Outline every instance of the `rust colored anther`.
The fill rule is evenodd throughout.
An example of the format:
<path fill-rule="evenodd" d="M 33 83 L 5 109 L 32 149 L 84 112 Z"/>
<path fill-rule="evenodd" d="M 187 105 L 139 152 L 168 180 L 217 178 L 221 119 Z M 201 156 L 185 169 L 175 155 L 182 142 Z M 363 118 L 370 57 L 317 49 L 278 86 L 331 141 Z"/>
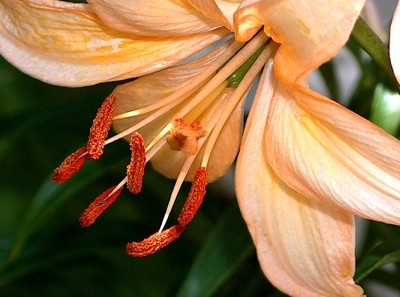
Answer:
<path fill-rule="evenodd" d="M 184 230 L 184 226 L 179 224 L 167 229 L 160 233 L 156 233 L 145 239 L 140 242 L 132 242 L 127 244 L 126 249 L 128 255 L 135 257 L 142 257 L 150 255 L 155 253 L 172 242 L 173 240 L 177 239 Z"/>
<path fill-rule="evenodd" d="M 190 191 L 182 209 L 178 218 L 179 224 L 186 226 L 194 217 L 202 203 L 204 197 L 206 192 L 206 167 L 199 167 L 196 172 L 192 183 Z"/>
<path fill-rule="evenodd" d="M 115 201 L 122 191 L 123 187 L 120 188 L 113 192 L 116 186 L 114 186 L 105 191 L 94 200 L 86 209 L 82 214 L 80 218 L 80 223 L 82 227 L 87 227 L 94 223 L 97 218 Z"/>
<path fill-rule="evenodd" d="M 80 169 L 88 158 L 86 147 L 82 147 L 73 153 L 68 156 L 62 163 L 59 167 L 55 169 L 53 173 L 51 178 L 58 183 L 62 183 L 66 181 Z"/>
<path fill-rule="evenodd" d="M 130 147 L 132 154 L 130 163 L 127 167 L 127 187 L 131 193 L 136 194 L 141 191 L 146 161 L 145 149 L 143 137 L 138 133 L 136 132 L 132 134 L 130 142 Z"/>
<path fill-rule="evenodd" d="M 103 102 L 97 112 L 96 116 L 90 129 L 88 142 L 87 147 L 88 152 L 89 156 L 93 159 L 99 159 L 103 152 L 105 140 L 111 127 L 112 123 L 113 114 L 116 102 L 116 98 L 115 95 L 109 95 Z"/>

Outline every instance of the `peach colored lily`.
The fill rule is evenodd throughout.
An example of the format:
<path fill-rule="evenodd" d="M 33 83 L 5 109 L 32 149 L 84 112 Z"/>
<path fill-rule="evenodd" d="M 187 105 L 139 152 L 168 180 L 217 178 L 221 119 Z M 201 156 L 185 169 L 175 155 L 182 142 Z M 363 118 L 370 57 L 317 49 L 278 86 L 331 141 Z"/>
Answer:
<path fill-rule="evenodd" d="M 390 30 L 390 55 L 392 66 L 397 80 L 400 84 L 400 38 L 399 34 L 400 30 L 400 3 L 398 3 L 397 7 L 393 16 L 393 18 Z"/>
<path fill-rule="evenodd" d="M 137 79 L 117 87 L 100 108 L 90 134 L 88 145 L 70 156 L 55 173 L 56 180 L 62 182 L 78 170 L 88 156 L 95 159 L 101 156 L 103 145 L 124 137 L 130 137 L 132 158 L 127 171 L 127 177 L 98 197 L 81 218 L 82 225 L 90 225 L 105 208 L 117 198 L 124 184 L 134 193 L 140 191 L 143 167 L 149 160 L 157 170 L 169 177 L 177 179 L 160 231 L 141 242 L 128 244 L 127 251 L 134 256 L 143 256 L 157 251 L 180 235 L 199 207 L 205 193 L 205 183 L 213 181 L 226 173 L 240 149 L 236 170 L 236 189 L 240 207 L 254 241 L 262 269 L 268 278 L 277 288 L 292 296 L 361 296 L 363 290 L 353 282 L 355 233 L 354 215 L 393 224 L 400 224 L 400 142 L 373 124 L 308 88 L 306 79 L 310 73 L 335 55 L 346 41 L 365 1 L 284 1 L 278 0 L 216 1 L 132 1 L 90 0 L 88 5 L 49 0 L 0 0 L 2 14 L 0 32 L 0 50 L 3 56 L 27 73 L 54 84 L 77 86 L 141 76 Z M 193 181 L 192 187 L 176 225 L 163 231 L 165 223 L 181 185 L 185 179 Z M 243 104 L 250 86 L 261 71 L 262 76 L 242 138 Z M 189 62 L 174 65 L 226 36 L 232 30 L 236 40 L 221 41 L 214 50 Z M 251 57 L 255 60 L 245 71 L 244 79 L 236 80 L 236 69 Z M 105 140 L 111 121 L 118 134 Z M 170 13 L 180 17 L 171 18 Z"/>
<path fill-rule="evenodd" d="M 129 7 L 124 7 L 125 1 L 89 1 L 93 5 L 77 4 L 54 0 L 2 0 L 0 4 L 1 22 L 0 49 L 3 56 L 28 74 L 52 84 L 71 86 L 81 86 L 135 77 L 167 67 L 178 62 L 227 35 L 229 31 L 194 12 L 189 14 L 188 9 L 176 4 L 172 1 L 165 1 L 165 11 L 171 11 L 176 15 L 185 15 L 184 21 L 189 25 L 187 29 L 168 15 L 160 15 L 153 25 L 146 23 L 146 13 L 157 14 L 158 10 L 153 10 L 158 1 L 140 1 L 131 6 L 136 12 L 132 15 L 141 17 L 138 21 L 141 25 L 135 30 L 129 30 L 132 26 L 124 23 L 123 13 L 130 14 Z M 151 28 L 156 27 L 160 28 L 157 32 Z M 116 20 L 113 13 L 120 15 Z M 125 26 L 127 30 L 118 30 Z M 105 18 L 106 24 L 100 20 Z M 95 11 L 103 12 L 96 15 Z M 114 5 L 114 10 L 109 8 Z M 114 24 L 115 29 L 110 24 Z"/>

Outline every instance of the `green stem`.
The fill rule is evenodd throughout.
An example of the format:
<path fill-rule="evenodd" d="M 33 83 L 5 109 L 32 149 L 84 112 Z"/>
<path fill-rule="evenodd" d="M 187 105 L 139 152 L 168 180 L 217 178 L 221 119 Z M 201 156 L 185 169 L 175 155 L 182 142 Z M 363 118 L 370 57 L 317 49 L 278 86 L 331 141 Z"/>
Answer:
<path fill-rule="evenodd" d="M 385 73 L 395 86 L 399 86 L 393 72 L 389 59 L 388 46 L 383 42 L 381 40 L 362 18 L 358 18 L 352 32 L 352 36 L 357 43 L 366 51 L 375 62 Z"/>
<path fill-rule="evenodd" d="M 256 60 L 260 55 L 267 45 L 267 43 L 265 43 L 255 52 L 234 72 L 228 77 L 228 87 L 232 88 L 236 88 L 240 83 L 244 77 Z"/>

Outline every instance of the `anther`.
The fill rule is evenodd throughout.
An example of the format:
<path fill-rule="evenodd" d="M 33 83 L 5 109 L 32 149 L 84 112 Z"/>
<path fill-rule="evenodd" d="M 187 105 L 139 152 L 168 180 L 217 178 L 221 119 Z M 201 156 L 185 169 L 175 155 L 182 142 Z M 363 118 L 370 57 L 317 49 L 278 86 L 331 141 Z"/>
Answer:
<path fill-rule="evenodd" d="M 82 214 L 79 221 L 82 227 L 87 227 L 94 223 L 97 218 L 115 201 L 122 191 L 123 187 L 121 187 L 116 190 L 114 189 L 118 186 L 114 186 L 105 191 L 94 200 L 86 209 Z"/>
<path fill-rule="evenodd" d="M 89 156 L 93 159 L 99 159 L 103 153 L 104 145 L 105 140 L 111 127 L 114 109 L 116 103 L 116 99 L 115 95 L 109 95 L 103 102 L 97 112 L 96 116 L 90 129 L 89 137 L 87 147 L 88 152 Z"/>
<path fill-rule="evenodd" d="M 142 257 L 150 255 L 155 253 L 161 249 L 166 246 L 179 237 L 184 230 L 185 226 L 179 224 L 167 229 L 160 233 L 156 233 L 145 239 L 140 242 L 132 242 L 127 244 L 126 249 L 127 254 L 134 257 Z"/>
<path fill-rule="evenodd" d="M 62 163 L 59 167 L 55 169 L 53 173 L 51 178 L 59 184 L 64 182 L 70 178 L 73 175 L 81 168 L 87 159 L 88 157 L 86 147 L 82 147 L 73 153 L 68 156 Z"/>
<path fill-rule="evenodd" d="M 179 216 L 178 219 L 179 224 L 186 226 L 194 217 L 202 203 L 204 197 L 206 192 L 206 167 L 199 167 L 196 172 L 192 183 L 190 191 Z"/>
<path fill-rule="evenodd" d="M 174 120 L 173 127 L 169 132 L 166 138 L 166 140 L 172 150 L 181 151 L 187 155 L 193 155 L 197 152 L 198 146 L 198 139 L 205 136 L 206 132 L 203 128 L 200 122 L 196 121 L 189 125 L 183 118 L 179 118 Z"/>
<path fill-rule="evenodd" d="M 131 135 L 130 145 L 130 149 L 132 153 L 130 163 L 127 167 L 127 186 L 130 192 L 136 194 L 141 191 L 144 173 L 146 161 L 145 147 L 143 137 L 139 133 L 135 132 Z"/>

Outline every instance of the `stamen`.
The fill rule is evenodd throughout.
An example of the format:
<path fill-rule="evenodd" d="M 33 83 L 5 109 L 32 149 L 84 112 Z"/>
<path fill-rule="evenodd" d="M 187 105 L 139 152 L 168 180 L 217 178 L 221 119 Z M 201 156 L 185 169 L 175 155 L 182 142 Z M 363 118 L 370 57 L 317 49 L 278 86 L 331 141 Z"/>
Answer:
<path fill-rule="evenodd" d="M 140 242 L 132 242 L 127 244 L 126 249 L 128 255 L 135 257 L 142 257 L 150 255 L 155 253 L 172 242 L 173 240 L 177 239 L 184 230 L 185 226 L 179 224 L 167 229 L 160 233 L 156 233 L 145 239 Z"/>
<path fill-rule="evenodd" d="M 205 148 L 201 165 L 203 167 L 207 167 L 208 162 L 215 144 L 222 129 L 232 112 L 235 107 L 241 101 L 245 99 L 245 94 L 248 90 L 251 84 L 264 66 L 269 57 L 274 54 L 277 48 L 276 43 L 272 43 L 260 53 L 256 60 L 248 70 L 243 78 L 240 82 L 235 91 L 229 99 L 229 102 L 220 116 L 218 121 L 212 132 L 208 138 L 207 144 Z"/>
<path fill-rule="evenodd" d="M 99 159 L 103 152 L 105 140 L 111 127 L 113 115 L 114 110 L 116 102 L 116 97 L 113 95 L 109 95 L 104 101 L 98 110 L 96 116 L 90 129 L 89 137 L 88 141 L 87 148 L 89 155 L 92 159 Z"/>
<path fill-rule="evenodd" d="M 94 200 L 87 208 L 82 214 L 80 218 L 80 223 L 82 227 L 87 227 L 94 223 L 97 218 L 115 201 L 120 194 L 123 189 L 124 188 L 119 185 L 112 187 L 105 191 Z"/>
<path fill-rule="evenodd" d="M 86 147 L 82 147 L 73 153 L 68 156 L 62 163 L 59 167 L 55 169 L 53 173 L 51 178 L 59 184 L 64 182 L 77 172 L 78 172 L 85 162 L 87 160 L 88 156 L 87 152 Z"/>
<path fill-rule="evenodd" d="M 179 224 L 186 226 L 193 218 L 201 205 L 206 192 L 206 168 L 200 166 L 196 172 L 192 184 L 188 197 L 184 205 L 178 218 Z"/>
<path fill-rule="evenodd" d="M 243 43 L 233 42 L 226 47 L 217 48 L 215 52 L 221 51 L 221 55 L 211 64 L 205 68 L 202 72 L 197 75 L 190 80 L 178 90 L 174 93 L 155 103 L 137 110 L 130 111 L 114 116 L 113 120 L 123 119 L 128 117 L 132 117 L 145 114 L 158 109 L 167 105 L 171 105 L 175 106 L 192 93 L 204 84 L 205 81 L 216 72 L 221 65 L 223 65 L 243 47 Z"/>
<path fill-rule="evenodd" d="M 268 38 L 262 31 L 250 40 L 235 56 L 236 47 L 241 47 L 243 43 L 233 43 L 232 52 L 228 54 L 230 56 L 234 55 L 232 59 L 228 61 L 224 67 L 218 71 L 206 85 L 181 109 L 177 117 L 182 117 L 191 111 L 195 107 L 200 104 L 203 100 L 217 88 L 223 84 L 226 79 L 250 57 L 261 45 L 265 43 Z M 159 109 L 138 123 L 114 136 L 107 140 L 106 143 L 110 143 L 126 136 L 146 125 L 166 113 L 186 99 L 186 96 L 181 96 L 179 100 L 174 100 Z M 210 75 L 226 62 L 225 52 L 221 57 L 225 59 L 217 59 L 218 63 L 210 65 L 211 69 Z M 184 86 L 192 89 L 194 84 L 193 81 L 189 84 Z"/>
<path fill-rule="evenodd" d="M 172 123 L 168 123 L 152 140 L 146 147 L 146 153 L 147 153 L 152 150 L 153 150 L 154 146 L 156 146 L 156 144 L 161 142 L 165 143 L 165 141 L 160 141 L 163 139 L 165 140 L 165 135 L 170 131 L 173 126 L 173 124 Z M 148 159 L 149 161 L 149 158 Z"/>
<path fill-rule="evenodd" d="M 181 151 L 187 155 L 192 155 L 196 153 L 198 148 L 198 139 L 206 135 L 206 131 L 202 127 L 201 123 L 196 121 L 189 126 L 187 122 L 183 118 L 179 118 L 174 121 L 173 128 L 169 132 L 167 136 L 166 140 L 172 150 Z"/>
<path fill-rule="evenodd" d="M 130 147 L 132 154 L 130 163 L 127 167 L 127 186 L 130 192 L 136 194 L 141 191 L 146 161 L 145 149 L 143 137 L 139 133 L 135 132 L 131 135 Z"/>

